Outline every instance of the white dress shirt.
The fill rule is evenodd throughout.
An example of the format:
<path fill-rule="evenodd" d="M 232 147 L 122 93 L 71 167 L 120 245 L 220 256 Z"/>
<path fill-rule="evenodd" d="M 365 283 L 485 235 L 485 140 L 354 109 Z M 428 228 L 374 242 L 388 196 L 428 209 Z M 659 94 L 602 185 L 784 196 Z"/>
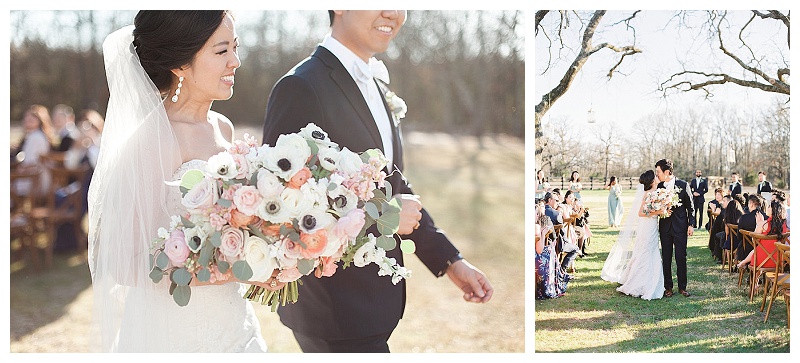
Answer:
<path fill-rule="evenodd" d="M 328 33 L 320 44 L 336 56 L 357 84 L 369 108 L 381 136 L 385 156 L 389 161 L 389 171 L 393 171 L 393 153 L 392 130 L 391 122 L 386 111 L 383 101 L 383 97 L 375 81 L 371 78 L 367 80 L 361 75 L 366 74 L 372 74 L 369 65 L 360 58 L 353 52 L 338 41 Z"/>

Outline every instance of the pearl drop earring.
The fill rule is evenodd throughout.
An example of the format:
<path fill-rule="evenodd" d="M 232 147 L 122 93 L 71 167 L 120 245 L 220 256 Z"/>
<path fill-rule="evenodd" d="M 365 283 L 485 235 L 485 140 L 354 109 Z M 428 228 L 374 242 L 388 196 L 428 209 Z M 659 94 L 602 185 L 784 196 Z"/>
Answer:
<path fill-rule="evenodd" d="M 178 96 L 179 96 L 181 92 L 182 82 L 184 79 L 183 75 L 179 77 L 179 82 L 177 88 L 175 92 L 175 94 L 171 99 L 173 103 L 174 103 L 178 101 Z"/>

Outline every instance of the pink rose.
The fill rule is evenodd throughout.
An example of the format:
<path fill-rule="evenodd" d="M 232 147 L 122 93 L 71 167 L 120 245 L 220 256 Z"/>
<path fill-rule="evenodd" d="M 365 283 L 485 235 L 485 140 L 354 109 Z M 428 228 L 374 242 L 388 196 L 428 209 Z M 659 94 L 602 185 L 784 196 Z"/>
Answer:
<path fill-rule="evenodd" d="M 233 200 L 234 195 L 237 190 L 243 186 L 242 184 L 234 183 L 224 188 L 221 194 L 221 198 L 224 199 L 229 200 Z"/>
<path fill-rule="evenodd" d="M 220 215 L 219 213 L 211 213 L 209 216 L 209 222 L 215 229 L 219 231 L 220 230 L 228 223 L 227 220 L 224 215 Z M 225 214 L 230 214 L 226 212 Z"/>
<path fill-rule="evenodd" d="M 208 178 L 204 178 L 193 187 L 183 196 L 182 203 L 190 212 L 195 212 L 209 208 L 213 206 L 217 202 L 218 198 L 217 185 L 216 181 Z"/>
<path fill-rule="evenodd" d="M 242 213 L 249 216 L 255 215 L 257 210 L 263 199 L 255 186 L 242 186 L 233 194 L 233 202 L 237 209 Z"/>
<path fill-rule="evenodd" d="M 235 262 L 241 259 L 244 243 L 244 234 L 239 228 L 227 227 L 222 230 L 221 237 L 221 244 L 219 248 L 221 253 L 223 254 L 228 262 Z"/>
<path fill-rule="evenodd" d="M 361 209 L 353 209 L 346 215 L 340 218 L 332 229 L 332 233 L 338 238 L 350 241 L 354 240 L 360 232 L 365 223 L 365 212 Z"/>
<path fill-rule="evenodd" d="M 187 245 L 183 231 L 179 230 L 174 230 L 165 242 L 164 251 L 167 255 L 169 259 L 174 266 L 182 266 L 190 254 L 190 251 Z"/>
<path fill-rule="evenodd" d="M 306 181 L 312 177 L 312 173 L 308 167 L 304 167 L 292 176 L 288 183 L 287 187 L 295 189 L 300 189 L 301 186 L 306 183 Z"/>
<path fill-rule="evenodd" d="M 338 267 L 337 263 L 336 263 L 338 259 L 331 257 L 324 257 L 320 259 L 320 264 L 315 271 L 315 276 L 318 278 L 323 277 L 331 277 L 336 271 Z"/>

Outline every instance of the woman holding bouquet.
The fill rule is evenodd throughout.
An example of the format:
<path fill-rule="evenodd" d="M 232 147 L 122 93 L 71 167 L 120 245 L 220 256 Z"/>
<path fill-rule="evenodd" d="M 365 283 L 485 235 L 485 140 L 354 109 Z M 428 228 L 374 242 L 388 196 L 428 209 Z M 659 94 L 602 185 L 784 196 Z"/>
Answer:
<path fill-rule="evenodd" d="M 661 257 L 659 249 L 658 217 L 666 213 L 670 206 L 669 199 L 661 200 L 656 192 L 655 174 L 651 169 L 640 175 L 640 183 L 632 206 L 625 219 L 625 225 L 620 232 L 617 242 L 612 248 L 601 272 L 601 278 L 607 281 L 622 284 L 616 290 L 622 293 L 648 300 L 661 298 L 664 292 L 664 278 L 661 266 Z"/>
<path fill-rule="evenodd" d="M 226 117 L 211 110 L 213 100 L 227 100 L 232 96 L 235 70 L 240 66 L 237 50 L 238 42 L 232 15 L 225 11 L 139 11 L 132 26 L 123 28 L 106 37 L 103 47 L 110 96 L 100 153 L 89 191 L 89 265 L 93 279 L 94 307 L 92 339 L 95 350 L 126 352 L 224 352 L 233 351 L 264 352 L 267 348 L 251 303 L 242 297 L 246 287 L 232 276 L 213 271 L 213 278 L 204 284 L 192 277 L 191 302 L 182 307 L 177 305 L 171 295 L 174 289 L 166 278 L 157 283 L 148 276 L 153 268 L 150 253 L 151 244 L 161 228 L 176 223 L 170 216 L 184 214 L 179 188 L 164 183 L 180 179 L 185 170 L 203 167 L 205 160 L 229 147 L 234 137 L 233 125 Z M 177 243 L 174 250 L 168 252 L 170 259 L 185 252 L 187 243 Z M 267 283 L 259 286 L 275 291 L 283 285 Z"/>

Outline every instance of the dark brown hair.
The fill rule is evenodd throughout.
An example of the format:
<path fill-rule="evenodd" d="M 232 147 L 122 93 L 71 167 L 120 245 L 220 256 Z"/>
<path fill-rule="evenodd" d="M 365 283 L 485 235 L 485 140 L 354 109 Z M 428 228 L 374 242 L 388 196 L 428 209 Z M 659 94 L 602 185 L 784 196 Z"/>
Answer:
<path fill-rule="evenodd" d="M 643 185 L 645 190 L 649 190 L 651 187 L 655 179 L 655 172 L 652 170 L 648 170 L 646 171 L 640 175 L 639 182 Z"/>
<path fill-rule="evenodd" d="M 221 10 L 142 10 L 137 13 L 134 22 L 135 27 L 133 44 L 139 57 L 142 66 L 157 88 L 162 92 L 168 92 L 173 82 L 173 75 L 171 71 L 191 64 L 195 56 L 221 24 L 228 12 Z"/>

